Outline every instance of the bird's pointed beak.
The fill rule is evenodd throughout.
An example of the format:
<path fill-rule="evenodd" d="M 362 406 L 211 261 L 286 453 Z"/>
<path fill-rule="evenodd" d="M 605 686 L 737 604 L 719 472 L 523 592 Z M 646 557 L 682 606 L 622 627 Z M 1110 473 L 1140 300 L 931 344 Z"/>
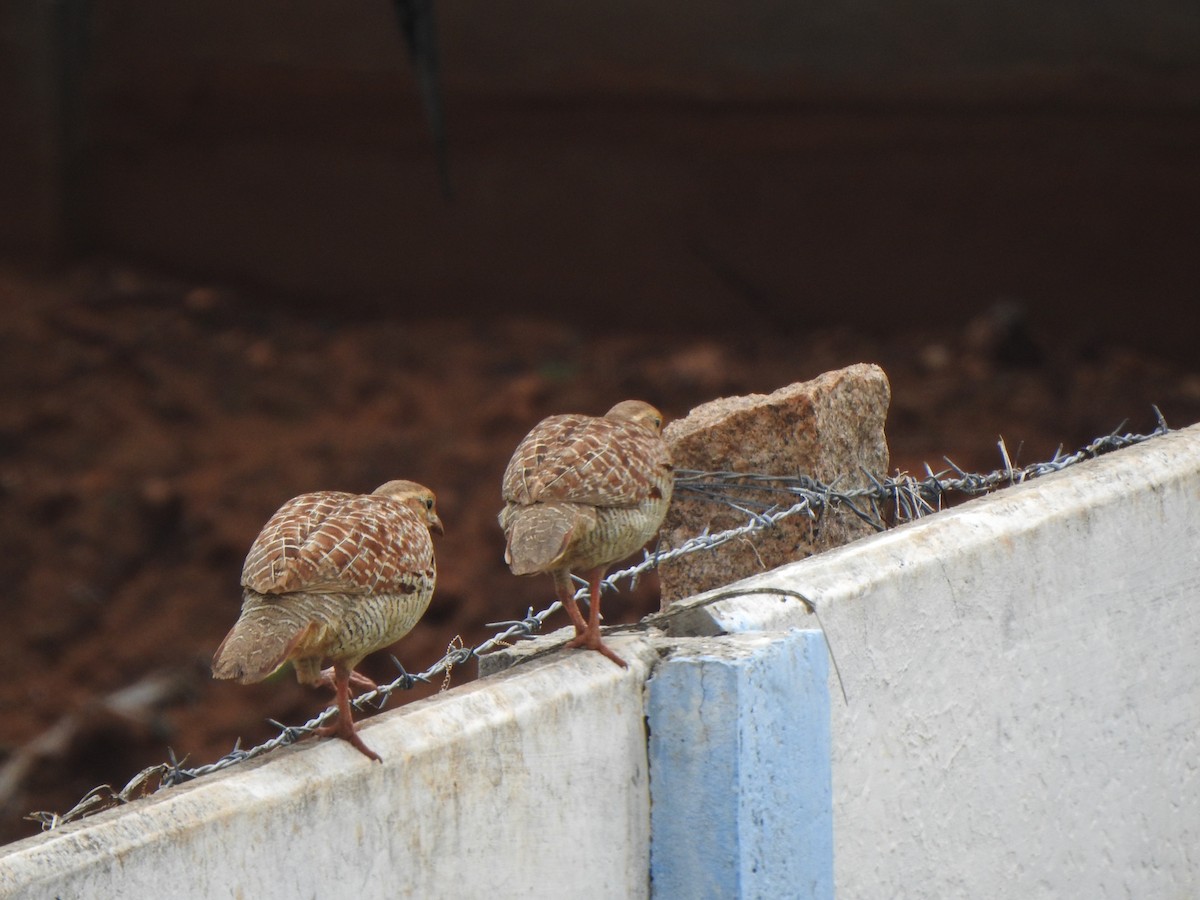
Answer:
<path fill-rule="evenodd" d="M 443 536 L 444 536 L 444 526 L 439 516 L 435 513 L 430 512 L 428 527 L 431 531 Z"/>

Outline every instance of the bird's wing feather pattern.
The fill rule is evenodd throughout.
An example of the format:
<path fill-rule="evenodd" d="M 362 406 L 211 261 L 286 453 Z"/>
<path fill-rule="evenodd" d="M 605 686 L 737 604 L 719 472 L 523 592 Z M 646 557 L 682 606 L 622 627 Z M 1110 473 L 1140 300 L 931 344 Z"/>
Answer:
<path fill-rule="evenodd" d="M 298 496 L 281 507 L 262 529 L 245 560 L 242 577 L 242 586 L 266 595 L 302 591 L 314 593 L 373 593 L 404 589 L 415 573 L 434 572 L 433 546 L 427 527 L 403 504 L 388 497 L 330 492 L 318 492 Z"/>
<path fill-rule="evenodd" d="M 662 477 L 662 468 L 670 466 L 666 446 L 657 435 L 634 423 L 579 415 L 559 415 L 545 419 L 530 432 L 517 448 L 505 472 L 503 490 L 506 502 L 524 505 L 537 502 L 564 501 L 603 507 L 633 507 L 646 500 Z"/>

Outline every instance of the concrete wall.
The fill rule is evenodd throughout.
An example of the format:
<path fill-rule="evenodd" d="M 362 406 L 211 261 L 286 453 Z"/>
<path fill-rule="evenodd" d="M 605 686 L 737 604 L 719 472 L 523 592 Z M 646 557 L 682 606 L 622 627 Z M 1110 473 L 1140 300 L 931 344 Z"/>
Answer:
<path fill-rule="evenodd" d="M 817 631 L 792 631 L 705 639 L 688 638 L 678 641 L 649 683 L 649 705 L 652 832 L 651 884 L 656 898 L 827 898 L 833 896 L 833 843 L 830 767 L 828 664 L 822 637 Z"/>
<path fill-rule="evenodd" d="M 314 741 L 53 832 L 0 850 L 0 896 L 30 898 L 174 897 L 241 898 L 354 897 L 358 898 L 531 897 L 550 886 L 616 900 L 646 896 L 649 861 L 649 801 L 642 685 L 655 654 L 642 640 L 619 644 L 631 667 L 625 671 L 598 657 L 575 658 L 564 665 L 533 665 L 370 720 L 363 728 L 363 739 L 384 758 L 374 765 L 341 741 Z"/>
<path fill-rule="evenodd" d="M 549 657 L 369 720 L 363 735 L 385 758 L 376 766 L 338 742 L 313 742 L 0 850 L 0 894 L 7 896 L 168 896 L 186 886 L 191 896 L 495 896 L 666 897 L 681 882 L 691 897 L 760 896 L 866 897 L 1180 897 L 1193 895 L 1200 870 L 1200 667 L 1200 432 L 1199 425 L 743 582 L 748 595 L 695 606 L 675 620 L 672 634 L 614 638 L 629 671 L 588 653 Z M 801 601 L 755 591 L 763 586 L 798 591 L 817 603 L 850 697 L 847 705 L 818 651 L 821 641 Z"/>
<path fill-rule="evenodd" d="M 1200 882 L 1200 665 L 1200 427 L 1195 427 L 770 573 L 743 585 L 787 586 L 816 602 L 845 680 L 850 704 L 833 704 L 833 771 L 837 887 L 843 897 L 1181 897 L 1194 895 Z M 684 628 L 754 632 L 810 624 L 799 602 L 759 597 L 716 603 Z"/>

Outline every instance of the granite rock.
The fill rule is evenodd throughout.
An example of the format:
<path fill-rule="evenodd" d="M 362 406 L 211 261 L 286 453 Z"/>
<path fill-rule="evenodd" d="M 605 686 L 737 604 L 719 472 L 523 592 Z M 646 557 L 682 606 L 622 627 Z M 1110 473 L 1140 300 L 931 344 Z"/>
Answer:
<path fill-rule="evenodd" d="M 806 474 L 826 483 L 836 480 L 840 488 L 867 485 L 865 471 L 881 476 L 889 470 L 889 457 L 884 428 L 890 397 L 889 381 L 880 366 L 858 363 L 773 392 L 713 400 L 692 410 L 689 415 L 668 425 L 664 432 L 676 469 L 720 470 L 780 474 Z M 852 541 L 874 530 L 848 511 L 831 510 L 817 521 L 796 515 L 757 535 L 728 543 L 713 551 L 697 553 L 663 563 L 659 568 L 663 607 L 674 601 Z M 747 514 L 678 489 L 661 531 L 662 548 L 674 547 L 707 529 L 714 532 L 746 524 Z"/>

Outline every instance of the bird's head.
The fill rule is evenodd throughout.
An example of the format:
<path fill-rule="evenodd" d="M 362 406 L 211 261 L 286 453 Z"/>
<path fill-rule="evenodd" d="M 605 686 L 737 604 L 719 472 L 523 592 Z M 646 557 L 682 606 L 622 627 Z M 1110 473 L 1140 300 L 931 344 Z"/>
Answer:
<path fill-rule="evenodd" d="M 657 434 L 661 433 L 663 422 L 663 414 L 648 403 L 638 400 L 626 400 L 615 405 L 605 414 L 605 418 L 621 421 L 626 421 L 641 425 Z"/>
<path fill-rule="evenodd" d="M 385 483 L 371 492 L 376 495 L 386 496 L 408 506 L 430 530 L 444 536 L 444 528 L 436 510 L 436 499 L 432 490 L 417 483 L 403 480 L 396 480 Z"/>

